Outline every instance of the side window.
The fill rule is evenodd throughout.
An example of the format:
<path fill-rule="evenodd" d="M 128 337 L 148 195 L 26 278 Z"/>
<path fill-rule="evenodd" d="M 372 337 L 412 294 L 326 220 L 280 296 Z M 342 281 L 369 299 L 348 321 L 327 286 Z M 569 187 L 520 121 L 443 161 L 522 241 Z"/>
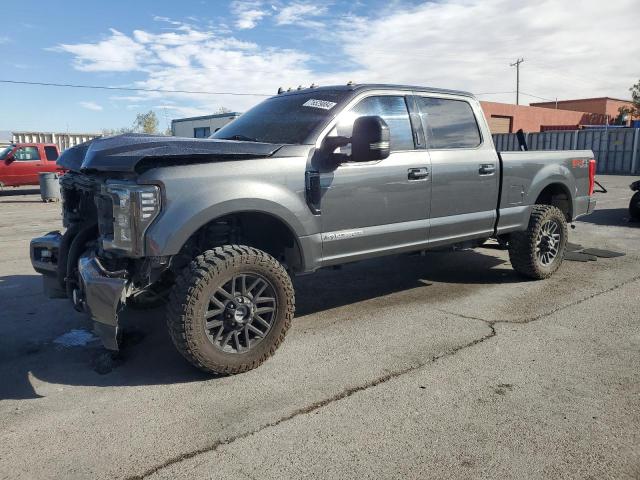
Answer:
<path fill-rule="evenodd" d="M 44 147 L 46 158 L 49 161 L 54 161 L 58 159 L 58 152 L 56 147 L 50 146 L 46 146 Z"/>
<path fill-rule="evenodd" d="M 377 115 L 384 119 L 389 127 L 390 135 L 390 145 L 391 151 L 408 150 L 414 150 L 413 135 L 408 112 L 404 97 L 400 96 L 375 96 L 365 98 L 357 104 L 348 112 L 344 112 L 335 129 L 331 133 L 332 135 L 345 136 L 350 137 L 352 134 L 353 124 L 356 118 L 363 116 Z"/>
<path fill-rule="evenodd" d="M 426 131 L 427 141 L 427 148 L 434 149 L 469 148 L 477 147 L 481 142 L 479 128 L 470 104 L 466 101 L 437 98 L 418 97 L 417 101 L 423 125 Z"/>
<path fill-rule="evenodd" d="M 40 160 L 40 156 L 37 147 L 29 146 L 25 147 L 21 147 L 15 151 L 14 157 L 16 161 L 29 161 Z"/>
<path fill-rule="evenodd" d="M 210 127 L 196 127 L 198 128 L 194 128 L 194 138 L 206 138 L 210 136 Z"/>

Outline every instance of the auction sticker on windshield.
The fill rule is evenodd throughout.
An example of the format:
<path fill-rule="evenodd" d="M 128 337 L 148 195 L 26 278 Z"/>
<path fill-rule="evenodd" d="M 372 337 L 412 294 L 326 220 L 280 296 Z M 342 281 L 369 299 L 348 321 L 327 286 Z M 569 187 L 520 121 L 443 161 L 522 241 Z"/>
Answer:
<path fill-rule="evenodd" d="M 302 105 L 304 106 L 323 109 L 325 110 L 329 110 L 335 106 L 336 104 L 335 102 L 327 101 L 325 100 L 311 99 L 307 101 Z"/>

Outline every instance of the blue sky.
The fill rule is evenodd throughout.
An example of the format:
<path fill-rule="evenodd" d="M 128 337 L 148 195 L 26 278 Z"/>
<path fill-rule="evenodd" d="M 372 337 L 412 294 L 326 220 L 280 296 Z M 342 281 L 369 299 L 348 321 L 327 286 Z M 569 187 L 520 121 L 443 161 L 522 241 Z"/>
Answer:
<path fill-rule="evenodd" d="M 484 100 L 514 102 L 515 72 L 508 64 L 523 56 L 521 91 L 525 102 L 547 99 L 598 96 L 628 97 L 628 87 L 640 78 L 640 44 L 637 39 L 635 0 L 611 0 L 603 11 L 600 0 L 544 0 L 533 2 L 513 0 L 367 1 L 245 0 L 223 1 L 55 1 L 3 0 L 4 31 L 0 36 L 0 79 L 180 90 L 272 94 L 281 86 L 340 83 L 348 81 L 408 83 L 470 90 Z M 155 109 L 164 129 L 172 118 L 211 113 L 222 107 L 242 111 L 259 101 L 261 96 L 198 95 L 89 90 L 0 84 L 0 101 L 5 112 L 0 121 L 0 130 L 33 130 L 90 132 L 130 125 L 136 113 Z"/>

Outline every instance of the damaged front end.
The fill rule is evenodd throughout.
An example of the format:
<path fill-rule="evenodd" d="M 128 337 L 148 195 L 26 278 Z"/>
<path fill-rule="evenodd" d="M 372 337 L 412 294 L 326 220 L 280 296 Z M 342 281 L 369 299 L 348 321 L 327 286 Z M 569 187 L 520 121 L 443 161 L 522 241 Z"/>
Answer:
<path fill-rule="evenodd" d="M 104 179 L 75 172 L 69 172 L 61 178 L 64 233 L 52 232 L 31 241 L 30 252 L 33 269 L 42 274 L 45 293 L 51 298 L 70 298 L 77 310 L 87 312 L 94 322 L 94 330 L 108 350 L 118 350 L 119 316 L 128 299 L 148 290 L 159 281 L 169 265 L 169 258 L 144 257 L 144 233 L 160 212 L 160 196 L 159 187 L 154 185 L 138 185 L 125 179 Z"/>
<path fill-rule="evenodd" d="M 77 259 L 74 278 L 65 277 L 60 281 L 59 270 L 68 270 L 59 262 L 64 248 L 64 236 L 57 232 L 51 232 L 44 236 L 32 239 L 30 247 L 32 264 L 35 270 L 42 275 L 45 294 L 50 298 L 70 298 L 77 310 L 87 312 L 94 322 L 94 331 L 101 339 L 106 349 L 118 351 L 118 315 L 126 303 L 130 285 L 129 273 L 125 270 L 109 271 L 100 261 L 95 252 L 85 253 Z M 68 250 L 65 256 L 63 252 L 62 257 L 68 256 Z"/>

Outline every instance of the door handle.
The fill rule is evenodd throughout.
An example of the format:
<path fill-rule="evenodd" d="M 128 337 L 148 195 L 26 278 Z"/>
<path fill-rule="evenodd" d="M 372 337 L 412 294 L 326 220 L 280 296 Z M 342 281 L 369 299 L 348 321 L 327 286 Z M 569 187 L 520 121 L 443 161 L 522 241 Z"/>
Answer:
<path fill-rule="evenodd" d="M 411 180 L 418 180 L 427 178 L 429 175 L 429 171 L 426 167 L 423 167 L 419 168 L 410 168 L 408 171 L 408 179 Z"/>
<path fill-rule="evenodd" d="M 496 164 L 481 164 L 479 167 L 479 174 L 482 175 L 490 175 L 494 174 L 496 170 L 495 165 Z"/>

